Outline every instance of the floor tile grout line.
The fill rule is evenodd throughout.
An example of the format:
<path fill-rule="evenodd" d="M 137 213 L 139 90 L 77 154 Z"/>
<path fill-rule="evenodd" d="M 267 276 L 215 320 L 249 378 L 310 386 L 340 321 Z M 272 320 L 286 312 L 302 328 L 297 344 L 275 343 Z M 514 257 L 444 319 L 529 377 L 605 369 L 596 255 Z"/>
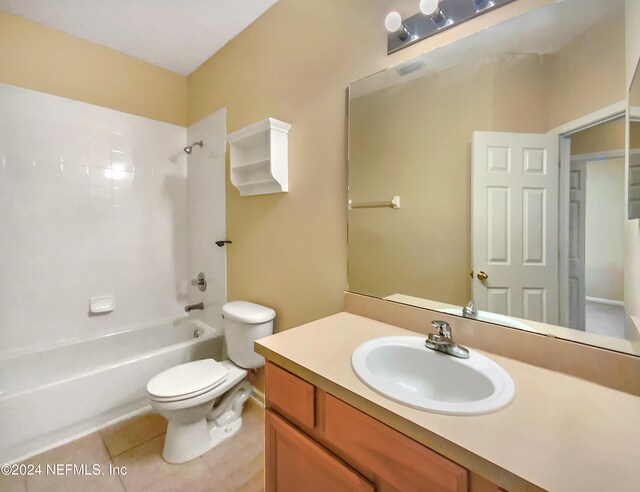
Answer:
<path fill-rule="evenodd" d="M 127 492 L 127 489 L 123 480 L 122 481 L 122 477 L 119 473 L 118 476 L 118 480 L 121 485 L 122 490 L 125 492 Z"/>
<path fill-rule="evenodd" d="M 122 456 L 123 455 L 158 438 L 159 437 L 166 435 L 166 431 L 161 433 L 160 433 L 151 437 L 145 441 L 137 444 L 115 455 L 111 455 L 111 453 L 106 445 L 104 442 L 104 438 L 102 438 L 105 446 L 106 447 L 107 447 L 107 451 L 112 460 Z"/>
<path fill-rule="evenodd" d="M 114 459 L 129 451 L 138 447 L 162 435 L 166 435 L 166 425 L 164 430 L 155 435 L 148 437 L 146 441 L 137 444 L 117 454 L 113 455 L 109 448 L 107 444 L 107 440 L 104 435 L 107 430 L 115 426 L 120 426 L 125 429 L 129 425 L 134 421 L 141 419 L 148 418 L 149 416 L 156 415 L 160 417 L 157 413 L 153 412 L 149 412 L 144 414 L 133 417 L 132 418 L 104 428 L 97 431 L 98 432 L 109 455 L 113 459 Z"/>

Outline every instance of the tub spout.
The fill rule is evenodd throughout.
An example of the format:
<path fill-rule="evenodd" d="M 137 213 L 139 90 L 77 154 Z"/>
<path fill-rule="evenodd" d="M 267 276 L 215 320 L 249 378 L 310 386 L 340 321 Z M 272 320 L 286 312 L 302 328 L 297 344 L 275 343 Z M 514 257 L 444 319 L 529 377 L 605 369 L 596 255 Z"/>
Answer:
<path fill-rule="evenodd" d="M 204 310 L 204 305 L 203 303 L 199 303 L 197 304 L 187 305 L 185 308 L 185 312 L 188 313 L 195 310 Z"/>

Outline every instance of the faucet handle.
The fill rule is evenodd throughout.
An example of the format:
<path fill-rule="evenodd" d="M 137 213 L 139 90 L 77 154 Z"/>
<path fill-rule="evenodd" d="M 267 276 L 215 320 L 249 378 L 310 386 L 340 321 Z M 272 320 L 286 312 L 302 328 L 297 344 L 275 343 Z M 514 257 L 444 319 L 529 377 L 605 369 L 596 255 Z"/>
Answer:
<path fill-rule="evenodd" d="M 478 312 L 475 307 L 475 303 L 474 299 L 471 299 L 471 300 L 462 311 L 462 316 L 466 318 L 477 319 L 478 315 Z"/>
<path fill-rule="evenodd" d="M 196 278 L 191 280 L 191 285 L 195 287 L 199 287 L 197 288 L 202 292 L 206 291 L 207 287 L 207 282 L 205 274 L 201 271 Z"/>
<path fill-rule="evenodd" d="M 437 331 L 437 335 L 441 337 L 449 338 L 450 339 L 452 335 L 451 328 L 449 323 L 445 321 L 435 320 L 437 321 L 432 321 L 432 325 Z"/>

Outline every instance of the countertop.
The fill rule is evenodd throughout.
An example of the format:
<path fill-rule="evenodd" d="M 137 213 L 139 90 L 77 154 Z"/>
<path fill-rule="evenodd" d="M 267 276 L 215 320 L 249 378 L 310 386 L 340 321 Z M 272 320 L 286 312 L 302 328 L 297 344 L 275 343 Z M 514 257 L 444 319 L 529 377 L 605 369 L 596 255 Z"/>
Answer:
<path fill-rule="evenodd" d="M 349 313 L 340 313 L 257 341 L 256 351 L 275 363 L 465 467 L 489 479 L 508 490 L 537 490 L 594 492 L 613 491 L 620 492 L 640 490 L 640 480 L 636 472 L 640 462 L 640 398 L 573 377 L 489 353 L 480 351 L 502 366 L 513 378 L 517 395 L 508 407 L 493 414 L 481 416 L 451 416 L 435 414 L 410 408 L 387 399 L 365 386 L 353 373 L 350 362 L 353 350 L 364 341 L 381 336 L 420 335 L 414 332 Z"/>

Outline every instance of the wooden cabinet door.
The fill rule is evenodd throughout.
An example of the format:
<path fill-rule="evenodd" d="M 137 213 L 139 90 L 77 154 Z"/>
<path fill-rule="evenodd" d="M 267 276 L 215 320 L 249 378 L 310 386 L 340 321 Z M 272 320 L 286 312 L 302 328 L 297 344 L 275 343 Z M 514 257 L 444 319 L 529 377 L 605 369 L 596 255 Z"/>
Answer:
<path fill-rule="evenodd" d="M 319 433 L 326 442 L 327 447 L 334 451 L 376 484 L 380 488 L 386 487 L 390 490 L 396 490 L 404 492 L 468 492 L 468 470 L 436 453 L 428 448 L 322 390 L 318 390 L 319 412 Z"/>
<path fill-rule="evenodd" d="M 374 492 L 372 484 L 305 435 L 290 425 L 270 410 L 265 411 L 265 458 L 266 492 L 342 492 Z"/>
<path fill-rule="evenodd" d="M 266 406 L 275 410 L 297 426 L 306 431 L 313 430 L 315 422 L 315 387 L 307 382 L 271 363 L 267 362 L 266 367 Z"/>

